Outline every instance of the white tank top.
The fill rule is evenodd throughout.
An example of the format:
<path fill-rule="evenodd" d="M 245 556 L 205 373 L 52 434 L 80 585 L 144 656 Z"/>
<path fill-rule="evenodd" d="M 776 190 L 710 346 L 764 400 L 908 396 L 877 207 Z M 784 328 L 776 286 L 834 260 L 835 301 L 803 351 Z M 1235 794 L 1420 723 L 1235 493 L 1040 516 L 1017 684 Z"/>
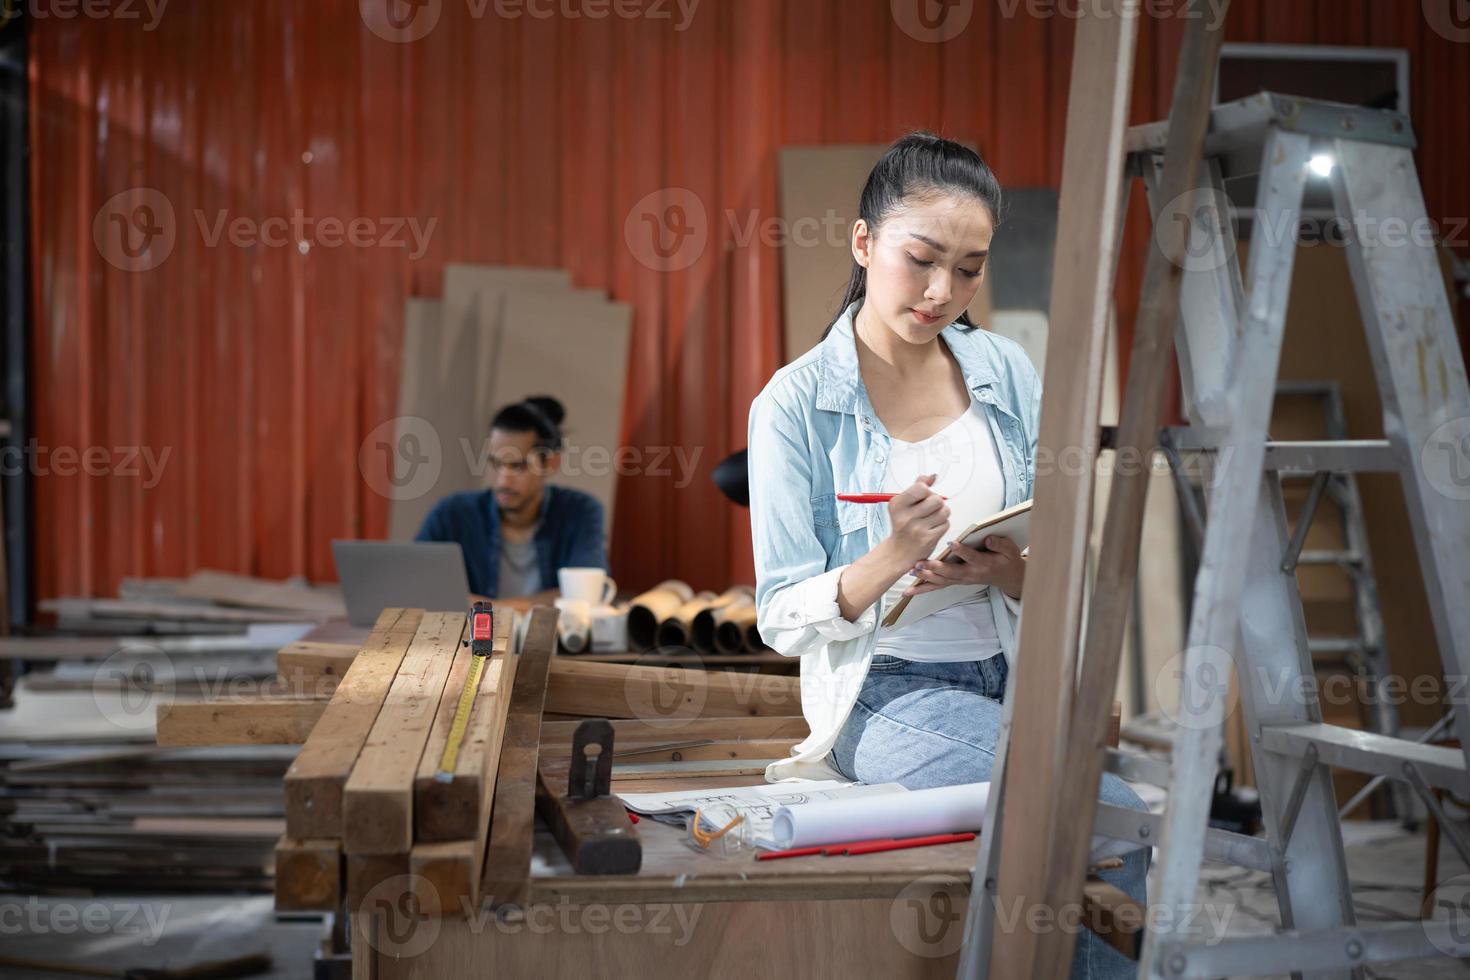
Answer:
<path fill-rule="evenodd" d="M 982 404 L 972 401 L 969 409 L 939 432 L 917 443 L 893 439 L 882 489 L 886 492 L 901 492 L 922 474 L 938 474 L 932 490 L 947 497 L 951 514 L 949 528 L 929 557 L 934 557 L 968 526 L 997 512 L 1004 507 L 1004 485 L 998 452 Z M 977 586 L 973 596 L 904 627 L 879 629 L 874 654 L 928 662 L 947 662 L 985 659 L 1002 651 L 986 586 Z M 905 574 L 881 597 L 880 620 L 915 580 Z"/>

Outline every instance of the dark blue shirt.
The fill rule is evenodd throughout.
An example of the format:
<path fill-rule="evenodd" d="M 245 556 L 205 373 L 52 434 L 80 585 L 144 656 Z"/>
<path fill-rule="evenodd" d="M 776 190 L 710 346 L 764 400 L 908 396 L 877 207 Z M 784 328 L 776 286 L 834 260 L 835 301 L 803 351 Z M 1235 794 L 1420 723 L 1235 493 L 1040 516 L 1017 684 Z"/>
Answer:
<path fill-rule="evenodd" d="M 594 497 L 573 489 L 548 485 L 544 491 L 538 526 L 533 537 L 543 589 L 555 586 L 560 567 L 607 567 L 603 507 Z M 494 492 L 487 490 L 458 493 L 440 500 L 427 516 L 415 540 L 453 542 L 461 545 L 471 592 L 495 599 L 498 595 L 501 543 L 500 518 Z"/>

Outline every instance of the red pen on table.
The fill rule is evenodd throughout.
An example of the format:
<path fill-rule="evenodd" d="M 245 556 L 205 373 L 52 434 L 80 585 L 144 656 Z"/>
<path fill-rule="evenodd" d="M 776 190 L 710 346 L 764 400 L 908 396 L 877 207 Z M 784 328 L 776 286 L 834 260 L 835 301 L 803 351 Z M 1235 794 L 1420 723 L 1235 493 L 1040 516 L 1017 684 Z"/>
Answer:
<path fill-rule="evenodd" d="M 853 503 L 864 504 L 872 504 L 887 503 L 897 496 L 897 493 L 836 493 L 837 500 Z M 941 500 L 948 500 L 946 496 L 941 496 Z"/>
<path fill-rule="evenodd" d="M 876 839 L 832 845 L 822 845 L 779 851 L 763 851 L 757 855 L 757 860 L 768 860 L 821 854 L 825 856 L 835 856 L 854 855 L 975 840 L 976 834 L 972 832 L 964 832 L 895 839 Z"/>

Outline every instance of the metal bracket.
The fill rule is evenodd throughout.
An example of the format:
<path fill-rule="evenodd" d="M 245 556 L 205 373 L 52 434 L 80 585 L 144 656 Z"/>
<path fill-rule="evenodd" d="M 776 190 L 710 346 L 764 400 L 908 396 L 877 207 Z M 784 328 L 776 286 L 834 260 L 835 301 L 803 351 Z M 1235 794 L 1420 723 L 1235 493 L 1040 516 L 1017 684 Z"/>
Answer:
<path fill-rule="evenodd" d="M 1281 817 L 1278 847 L 1283 856 L 1289 847 L 1296 822 L 1298 817 L 1313 775 L 1319 762 L 1318 747 L 1314 744 L 1309 744 L 1304 752 L 1299 770 L 1286 806 Z"/>
<path fill-rule="evenodd" d="M 1328 471 L 1318 471 L 1315 475 L 1311 486 L 1298 518 L 1292 537 L 1285 550 L 1281 564 L 1281 571 L 1286 574 L 1293 574 L 1295 570 L 1307 535 L 1324 491 L 1332 474 Z"/>

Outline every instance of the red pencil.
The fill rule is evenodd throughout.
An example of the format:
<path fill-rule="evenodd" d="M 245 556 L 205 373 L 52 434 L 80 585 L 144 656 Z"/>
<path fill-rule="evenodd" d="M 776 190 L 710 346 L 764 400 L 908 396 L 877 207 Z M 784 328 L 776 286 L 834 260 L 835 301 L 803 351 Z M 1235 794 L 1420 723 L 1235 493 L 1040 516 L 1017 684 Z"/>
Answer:
<path fill-rule="evenodd" d="M 973 840 L 977 835 L 972 832 L 965 832 L 899 839 L 864 842 L 848 846 L 845 853 L 849 855 L 863 854 Z"/>
<path fill-rule="evenodd" d="M 767 860 L 821 854 L 825 856 L 855 855 L 974 840 L 977 835 L 973 832 L 963 832 L 896 839 L 892 838 L 875 839 L 830 845 L 823 845 L 778 851 L 762 851 L 757 856 L 757 860 Z"/>
<path fill-rule="evenodd" d="M 867 504 L 887 503 L 899 494 L 893 493 L 839 493 L 835 495 L 838 500 L 852 503 Z M 947 500 L 947 497 L 941 496 L 941 500 Z"/>
<path fill-rule="evenodd" d="M 822 853 L 822 847 L 808 847 L 794 849 L 774 851 L 763 851 L 757 854 L 757 860 L 770 860 L 793 857 L 814 855 Z"/>

